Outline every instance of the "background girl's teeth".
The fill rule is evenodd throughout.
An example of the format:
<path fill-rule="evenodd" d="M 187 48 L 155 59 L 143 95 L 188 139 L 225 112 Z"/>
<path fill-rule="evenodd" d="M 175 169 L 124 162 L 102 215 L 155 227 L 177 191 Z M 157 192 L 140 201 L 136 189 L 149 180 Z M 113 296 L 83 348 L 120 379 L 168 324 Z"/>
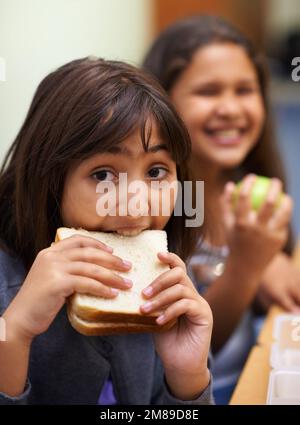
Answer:
<path fill-rule="evenodd" d="M 221 136 L 230 137 L 235 136 L 239 134 L 239 131 L 237 130 L 225 130 L 223 131 L 217 131 L 217 134 Z"/>

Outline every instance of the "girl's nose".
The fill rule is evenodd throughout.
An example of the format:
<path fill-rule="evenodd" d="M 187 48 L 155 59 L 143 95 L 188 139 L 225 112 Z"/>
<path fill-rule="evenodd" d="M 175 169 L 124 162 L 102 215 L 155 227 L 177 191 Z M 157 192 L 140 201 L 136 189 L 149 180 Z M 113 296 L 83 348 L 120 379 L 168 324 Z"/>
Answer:
<path fill-rule="evenodd" d="M 149 215 L 149 198 L 150 194 L 146 184 L 142 183 L 132 186 L 128 185 L 127 196 L 123 193 L 119 198 L 119 204 L 122 211 L 126 211 L 126 215 L 133 217 L 138 217 L 145 216 Z"/>
<path fill-rule="evenodd" d="M 217 105 L 216 106 L 216 112 L 219 116 L 226 117 L 234 118 L 240 115 L 242 109 L 239 101 L 235 95 L 233 94 L 226 94 L 220 98 Z"/>
<path fill-rule="evenodd" d="M 134 195 L 129 197 L 128 200 L 128 215 L 132 217 L 137 217 L 148 216 L 149 214 L 149 209 L 148 198 L 144 197 L 139 194 L 138 195 Z"/>

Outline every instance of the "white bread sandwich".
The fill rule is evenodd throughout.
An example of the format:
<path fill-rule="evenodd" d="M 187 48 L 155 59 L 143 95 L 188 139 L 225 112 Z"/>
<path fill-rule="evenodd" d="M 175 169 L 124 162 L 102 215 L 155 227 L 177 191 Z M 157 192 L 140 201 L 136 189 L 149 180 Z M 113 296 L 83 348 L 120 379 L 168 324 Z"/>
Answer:
<path fill-rule="evenodd" d="M 84 294 L 75 293 L 68 299 L 68 316 L 71 324 L 77 331 L 85 335 L 103 335 L 142 332 L 156 332 L 170 329 L 176 321 L 172 321 L 165 325 L 157 325 L 156 320 L 160 312 L 149 315 L 142 314 L 139 307 L 147 301 L 142 294 L 142 290 L 147 286 L 158 276 L 170 268 L 162 263 L 157 259 L 157 253 L 167 251 L 167 237 L 165 231 L 153 230 L 146 230 L 134 236 L 124 236 L 116 233 L 92 232 L 81 229 L 58 228 L 55 241 L 62 240 L 73 235 L 81 235 L 95 238 L 113 248 L 114 254 L 123 259 L 131 261 L 133 267 L 127 272 L 118 272 L 118 274 L 132 280 L 133 284 L 131 289 L 120 290 L 116 298 L 110 299 Z"/>

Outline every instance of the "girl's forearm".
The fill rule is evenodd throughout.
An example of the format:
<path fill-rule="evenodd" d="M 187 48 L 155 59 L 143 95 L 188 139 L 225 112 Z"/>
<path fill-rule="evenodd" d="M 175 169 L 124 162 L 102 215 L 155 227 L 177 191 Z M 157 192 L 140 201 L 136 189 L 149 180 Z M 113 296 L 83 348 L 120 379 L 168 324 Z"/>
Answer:
<path fill-rule="evenodd" d="M 248 309 L 256 295 L 261 275 L 259 271 L 249 267 L 237 259 L 229 258 L 224 272 L 211 286 L 204 295 L 212 310 L 214 319 L 214 324 L 212 336 L 212 349 L 215 353 L 222 348 L 227 341 L 238 324 L 244 312 Z"/>
<path fill-rule="evenodd" d="M 0 342 L 0 392 L 12 397 L 16 397 L 20 395 L 24 392 L 28 370 L 29 359 L 31 344 L 31 340 L 20 334 L 11 314 L 7 310 L 3 315 L 6 331 L 6 340 Z"/>
<path fill-rule="evenodd" d="M 167 384 L 172 395 L 176 398 L 180 400 L 194 400 L 198 398 L 201 394 L 207 387 L 210 381 L 210 373 L 207 367 L 202 371 L 198 373 L 196 371 L 191 374 L 184 373 L 172 372 L 165 370 L 165 375 Z"/>

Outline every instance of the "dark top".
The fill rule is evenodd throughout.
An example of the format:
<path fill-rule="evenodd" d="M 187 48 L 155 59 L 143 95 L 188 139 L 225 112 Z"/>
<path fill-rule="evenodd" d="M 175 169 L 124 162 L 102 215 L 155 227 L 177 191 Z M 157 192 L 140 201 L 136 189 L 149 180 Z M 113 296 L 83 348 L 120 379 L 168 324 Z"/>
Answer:
<path fill-rule="evenodd" d="M 0 392 L 0 404 L 96 404 L 107 378 L 111 376 L 115 395 L 118 404 L 192 404 L 196 405 L 213 404 L 210 384 L 198 399 L 190 401 L 182 401 L 175 398 L 171 395 L 165 382 L 162 364 L 155 351 L 151 334 L 139 334 L 117 335 L 98 337 L 87 337 L 80 334 L 73 329 L 68 321 L 65 305 L 59 313 L 47 331 L 34 339 L 31 350 L 28 377 L 24 393 L 17 397 L 10 397 Z M 15 296 L 26 276 L 26 272 L 20 260 L 11 256 L 0 250 L 0 317 Z"/>

